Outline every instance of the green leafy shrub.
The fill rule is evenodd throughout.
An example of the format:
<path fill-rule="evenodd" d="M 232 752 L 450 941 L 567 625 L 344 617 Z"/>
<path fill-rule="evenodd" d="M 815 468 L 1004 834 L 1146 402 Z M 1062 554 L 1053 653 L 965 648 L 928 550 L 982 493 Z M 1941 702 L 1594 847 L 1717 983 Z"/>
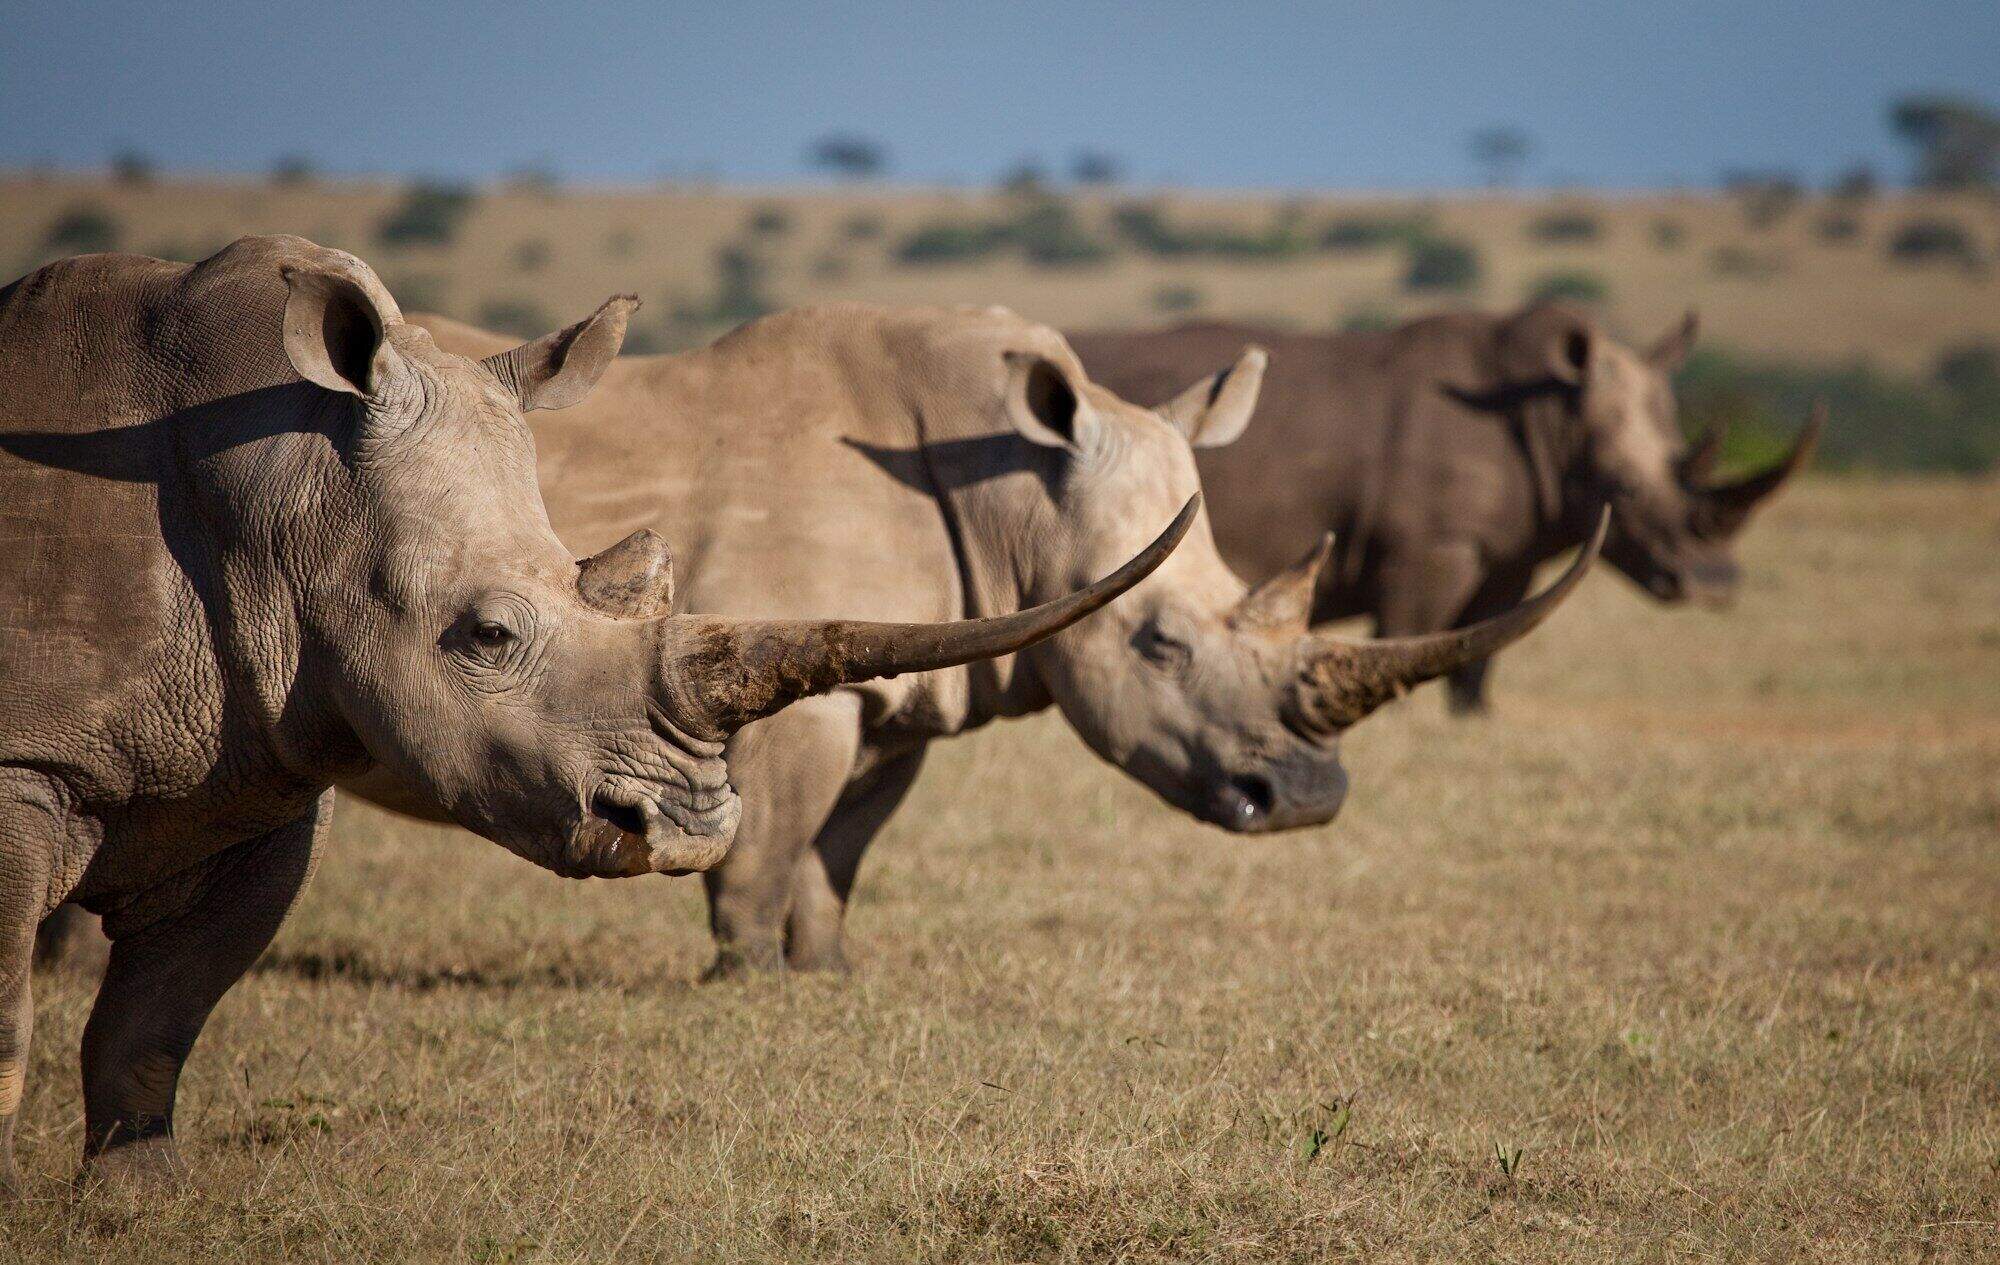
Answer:
<path fill-rule="evenodd" d="M 1526 298 L 1531 303 L 1560 300 L 1587 303 L 1600 303 L 1608 299 L 1609 285 L 1598 273 L 1579 269 L 1563 269 L 1546 272 L 1530 286 Z"/>
<path fill-rule="evenodd" d="M 1403 284 L 1408 290 L 1460 292 L 1474 288 L 1480 279 L 1481 267 L 1476 249 L 1468 243 L 1446 237 L 1427 237 L 1407 245 Z"/>
<path fill-rule="evenodd" d="M 401 202 L 378 222 L 376 237 L 381 244 L 389 246 L 444 246 L 455 240 L 464 220 L 473 207 L 477 195 L 468 186 L 430 181 L 419 181 L 407 190 Z"/>
<path fill-rule="evenodd" d="M 105 211 L 90 204 L 78 204 L 64 211 L 51 223 L 44 236 L 44 244 L 48 249 L 68 254 L 104 253 L 116 249 L 121 236 L 119 224 Z"/>

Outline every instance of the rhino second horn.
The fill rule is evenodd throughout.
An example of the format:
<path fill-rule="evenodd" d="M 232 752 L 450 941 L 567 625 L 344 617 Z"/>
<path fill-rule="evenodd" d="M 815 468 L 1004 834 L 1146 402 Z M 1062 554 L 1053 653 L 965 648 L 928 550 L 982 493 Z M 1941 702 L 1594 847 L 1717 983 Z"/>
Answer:
<path fill-rule="evenodd" d="M 1152 543 L 1113 573 L 1085 588 L 1030 609 L 1002 616 L 927 624 L 837 620 L 754 621 L 688 617 L 675 621 L 685 630 L 668 665 L 670 683 L 690 718 L 701 718 L 699 737 L 718 742 L 745 725 L 805 697 L 846 684 L 956 666 L 1021 651 L 1102 608 L 1155 570 L 1172 552 L 1191 527 L 1201 503 L 1197 493 Z"/>
<path fill-rule="evenodd" d="M 1300 634 L 1308 628 L 1320 577 L 1334 547 L 1334 535 L 1329 531 L 1299 563 L 1257 584 L 1238 602 L 1229 615 L 1229 625 L 1238 629 Z"/>
<path fill-rule="evenodd" d="M 1817 401 L 1787 455 L 1764 471 L 1731 483 L 1702 490 L 1701 495 L 1706 503 L 1711 534 L 1726 537 L 1741 529 L 1757 506 L 1780 488 L 1809 461 L 1826 424 L 1828 412 L 1825 401 Z"/>
<path fill-rule="evenodd" d="M 658 533 L 642 528 L 605 550 L 579 562 L 578 591 L 586 603 L 602 612 L 624 618 L 653 618 L 671 613 L 674 591 L 673 563 L 667 545 Z"/>
<path fill-rule="evenodd" d="M 1292 699 L 1292 720 L 1306 731 L 1328 735 L 1358 722 L 1380 706 L 1415 686 L 1487 657 L 1529 632 L 1574 590 L 1598 554 L 1608 531 L 1610 511 L 1602 511 L 1595 533 L 1562 577 L 1540 594 L 1502 614 L 1461 629 L 1417 636 L 1354 641 L 1319 632 L 1308 636 Z"/>

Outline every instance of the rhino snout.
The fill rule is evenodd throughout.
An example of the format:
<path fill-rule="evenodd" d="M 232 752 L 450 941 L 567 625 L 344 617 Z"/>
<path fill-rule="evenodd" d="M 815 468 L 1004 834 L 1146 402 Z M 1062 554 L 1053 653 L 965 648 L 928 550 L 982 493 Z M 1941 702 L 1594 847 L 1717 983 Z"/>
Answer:
<path fill-rule="evenodd" d="M 589 799 L 590 820 L 579 836 L 579 869 L 603 876 L 629 876 L 647 873 L 684 874 L 712 868 L 722 860 L 732 845 L 741 814 L 741 801 L 726 781 L 713 788 L 695 789 L 648 784 L 626 777 L 612 776 L 600 783 Z"/>
<path fill-rule="evenodd" d="M 1323 824 L 1337 816 L 1349 788 L 1345 769 L 1335 765 L 1296 773 L 1280 772 L 1277 778 L 1261 772 L 1231 774 L 1218 780 L 1209 792 L 1200 815 L 1212 824 L 1236 833 L 1266 833 Z"/>

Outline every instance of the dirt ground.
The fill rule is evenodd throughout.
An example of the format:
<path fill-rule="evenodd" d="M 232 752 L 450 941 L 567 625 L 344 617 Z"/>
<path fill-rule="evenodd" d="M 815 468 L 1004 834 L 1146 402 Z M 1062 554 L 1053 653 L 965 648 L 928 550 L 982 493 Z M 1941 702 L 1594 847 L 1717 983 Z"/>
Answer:
<path fill-rule="evenodd" d="M 613 1260 L 1995 1260 L 2000 1250 L 2000 487 L 1988 483 L 1818 480 L 1796 489 L 1748 533 L 1743 600 L 1729 613 L 1662 610 L 1605 574 L 1500 667 L 1492 719 L 1453 723 L 1429 690 L 1369 721 L 1345 742 L 1356 789 L 1337 824 L 1297 836 L 1234 839 L 1178 815 L 1089 755 L 1055 715 L 1001 726 L 942 747 L 864 868 L 851 927 L 856 974 L 695 985 L 708 952 L 695 880 L 564 883 L 471 838 L 343 806 L 328 862 L 266 961 L 225 1000 L 186 1073 L 179 1125 L 196 1190 L 143 1211 L 77 1200 L 67 1187 L 81 1145 L 76 1050 L 90 985 L 74 973 L 40 979 L 32 1078 L 18 1145 L 33 1200 L 0 1214 L 0 1260 Z"/>

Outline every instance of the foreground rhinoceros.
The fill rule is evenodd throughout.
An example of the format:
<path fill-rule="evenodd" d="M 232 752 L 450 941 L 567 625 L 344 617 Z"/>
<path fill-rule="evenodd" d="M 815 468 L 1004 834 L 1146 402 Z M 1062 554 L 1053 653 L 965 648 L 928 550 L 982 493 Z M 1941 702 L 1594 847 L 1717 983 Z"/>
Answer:
<path fill-rule="evenodd" d="M 1692 347 L 1694 317 L 1642 355 L 1621 345 L 1575 308 L 1547 303 L 1504 317 L 1472 313 L 1443 314 L 1381 332 L 1294 334 L 1232 324 L 1205 323 L 1158 331 L 1072 334 L 1072 342 L 1092 376 L 1129 398 L 1150 404 L 1170 397 L 1187 368 L 1225 365 L 1250 342 L 1270 348 L 1274 357 L 1255 429 L 1246 442 L 1199 457 L 1218 546 L 1230 564 L 1251 577 L 1270 575 L 1329 530 L 1339 542 L 1314 604 L 1314 621 L 1368 613 L 1384 635 L 1407 635 L 1469 625 L 1521 601 L 1538 564 L 1586 539 L 1607 503 L 1614 513 L 1604 557 L 1658 599 L 1722 602 L 1738 578 L 1730 545 L 1755 508 L 1807 460 L 1821 426 L 1816 414 L 1783 460 L 1766 472 L 1728 484 L 1709 484 L 1719 433 L 1689 452 L 1681 439 L 1670 378 Z M 1482 658 L 1449 677 L 1449 698 L 1457 711 L 1482 708 L 1487 664 Z"/>
<path fill-rule="evenodd" d="M 591 400 L 538 429 L 543 485 L 557 528 L 576 542 L 607 540 L 649 523 L 686 547 L 685 604 L 694 610 L 777 616 L 817 609 L 924 619 L 1014 611 L 1097 571 L 1198 490 L 1192 443 L 1227 444 L 1249 419 L 1264 361 L 1256 352 L 1156 412 L 1133 407 L 1090 381 L 1059 334 L 1002 310 L 886 310 L 847 304 L 758 320 L 699 352 L 619 360 Z M 1366 645 L 1307 634 L 1307 604 L 1323 551 L 1247 594 L 1199 523 L 1185 546 L 1154 576 L 1096 619 L 1015 658 L 843 690 L 746 729 L 729 750 L 746 810 L 738 847 L 708 878 L 718 967 L 841 964 L 841 922 L 862 851 L 911 786 L 929 741 L 1055 704 L 1091 747 L 1182 809 L 1231 830 L 1260 831 L 1327 822 L 1346 793 L 1338 735 L 1408 685 L 1445 673 L 1525 632 L 1562 597 L 1588 560 L 1552 592 L 1472 631 Z M 444 347 L 484 355 L 503 340 L 441 319 L 426 321 Z M 366 795 L 422 812 L 382 777 L 360 787 Z"/>
<path fill-rule="evenodd" d="M 100 1171 L 173 1172 L 171 1125 L 177 1075 L 211 1008 L 267 944 L 312 869 L 333 782 L 381 766 L 464 826 L 564 875 L 618 875 L 708 867 L 726 851 L 741 810 L 721 756 L 734 729 L 799 697 L 846 682 L 1014 651 L 1128 587 L 1171 547 L 1172 534 L 1112 582 L 1012 619 L 939 627 L 665 617 L 669 565 L 656 537 L 641 532 L 578 565 L 545 518 L 524 411 L 575 404 L 617 352 L 632 301 L 614 300 L 571 329 L 477 362 L 441 352 L 357 259 L 295 238 L 247 239 L 192 267 L 127 256 L 88 256 L 52 265 L 0 290 L 0 1160 L 0 1186 L 14 1182 L 11 1143 L 27 1062 L 30 946 L 38 920 L 67 898 L 103 915 L 112 953 L 82 1044 L 87 1156 Z"/>

